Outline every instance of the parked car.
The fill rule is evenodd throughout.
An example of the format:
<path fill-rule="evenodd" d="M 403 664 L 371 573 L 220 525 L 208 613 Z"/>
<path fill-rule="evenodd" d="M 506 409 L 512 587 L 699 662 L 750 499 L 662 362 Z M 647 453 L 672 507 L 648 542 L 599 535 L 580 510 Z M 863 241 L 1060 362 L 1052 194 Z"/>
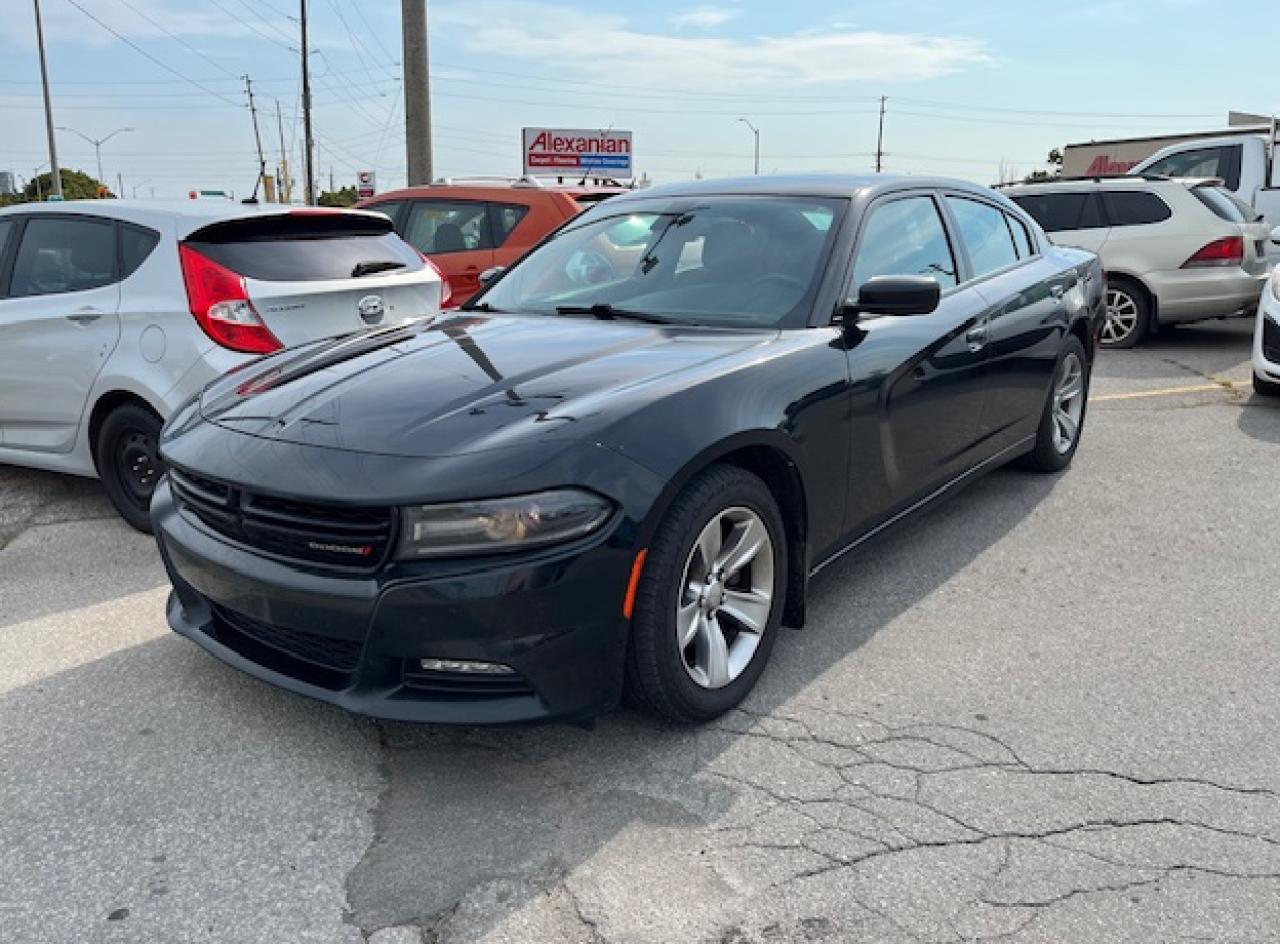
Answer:
<path fill-rule="evenodd" d="M 1225 189 L 1251 208 L 1272 227 L 1280 225 L 1280 167 L 1276 166 L 1269 134 L 1234 134 L 1178 142 L 1165 147 L 1133 167 L 1129 173 L 1191 178 L 1219 178 Z M 1269 256 L 1272 265 L 1280 260 L 1280 246 L 1271 246 Z"/>
<path fill-rule="evenodd" d="M 1268 396 L 1280 396 L 1280 267 L 1276 267 L 1262 292 L 1256 319 L 1252 361 L 1253 387 L 1257 394 Z M 1280 226 L 1272 232 L 1272 245 L 1280 245 Z"/>
<path fill-rule="evenodd" d="M 1219 318 L 1253 310 L 1267 274 L 1268 227 L 1220 185 L 1222 181 L 1123 176 L 1065 180 L 1008 187 L 1003 192 L 1035 218 L 1057 244 L 1077 246 L 1099 254 L 1107 276 L 1107 319 L 1100 339 L 1105 347 L 1130 348 L 1161 325 Z"/>
<path fill-rule="evenodd" d="M 429 185 L 383 193 L 359 203 L 359 207 L 382 212 L 392 219 L 398 234 L 440 266 L 451 286 L 453 304 L 463 304 L 480 289 L 480 274 L 495 266 L 508 266 L 545 236 L 595 203 L 626 190 L 621 186 L 596 183 L 581 186 L 544 183 L 535 178 L 456 178 Z"/>
<path fill-rule="evenodd" d="M 97 200 L 12 206 L 0 211 L 0 462 L 100 478 L 113 505 L 132 526 L 149 530 L 148 505 L 161 471 L 156 445 L 163 418 L 209 381 L 259 355 L 291 345 L 439 311 L 442 285 L 440 275 L 393 233 L 385 216 L 351 211 L 260 208 L 215 201 L 165 203 Z"/>
<path fill-rule="evenodd" d="M 611 198 L 560 230 L 453 315 L 278 354 L 211 385 L 168 423 L 161 448 L 170 470 L 152 505 L 158 543 L 174 588 L 167 610 L 171 626 L 219 658 L 275 685 L 378 717 L 471 723 L 588 717 L 612 707 L 623 693 L 644 710 L 683 723 L 713 718 L 737 704 L 759 679 L 782 622 L 803 623 L 808 578 L 854 546 L 972 478 L 1015 459 L 1039 473 L 1064 470 L 1080 445 L 1092 359 L 1103 312 L 1102 271 L 1094 254 L 1052 245 L 1030 217 L 998 193 L 956 180 L 882 176 L 787 177 L 691 182 Z"/>

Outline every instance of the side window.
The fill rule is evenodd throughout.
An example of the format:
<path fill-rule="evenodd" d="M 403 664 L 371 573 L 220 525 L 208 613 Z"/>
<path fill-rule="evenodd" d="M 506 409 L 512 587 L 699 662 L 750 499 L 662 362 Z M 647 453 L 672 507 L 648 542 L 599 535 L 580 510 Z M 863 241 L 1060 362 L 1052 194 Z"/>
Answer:
<path fill-rule="evenodd" d="M 1239 188 L 1242 145 L 1231 145 L 1189 149 L 1168 155 L 1145 169 L 1145 173 L 1175 177 L 1218 177 L 1224 180 L 1228 189 L 1235 190 Z"/>
<path fill-rule="evenodd" d="M 1172 215 L 1171 209 L 1156 194 L 1145 191 L 1107 191 L 1102 193 L 1102 199 L 1111 225 L 1117 227 L 1155 224 L 1169 219 Z"/>
<path fill-rule="evenodd" d="M 1010 229 L 1006 222 L 1006 214 L 994 206 L 965 198 L 949 196 L 945 199 L 954 216 L 973 268 L 973 277 L 977 278 L 1014 264 L 1018 261 L 1018 255 Z"/>
<path fill-rule="evenodd" d="M 1020 220 L 1013 216 L 1006 214 L 1006 220 L 1013 235 L 1019 258 L 1024 259 L 1035 255 L 1036 251 L 1034 242 L 1025 224 Z"/>
<path fill-rule="evenodd" d="M 494 248 L 488 220 L 488 204 L 478 202 L 440 201 L 418 201 L 411 204 L 408 222 L 405 228 L 404 239 L 424 254 L 431 255 Z"/>
<path fill-rule="evenodd" d="M 492 204 L 491 209 L 494 233 L 494 243 L 495 247 L 503 245 L 512 232 L 529 211 L 527 206 L 515 204 Z"/>
<path fill-rule="evenodd" d="M 935 277 L 944 289 L 957 285 L 957 267 L 938 209 L 931 197 L 922 195 L 900 199 L 874 207 L 860 237 L 853 273 L 852 294 L 856 295 L 860 287 L 873 277 L 889 275 L 922 275 Z"/>
<path fill-rule="evenodd" d="M 7 256 L 8 243 L 11 236 L 15 229 L 16 221 L 12 219 L 0 220 L 0 278 L 3 278 L 4 267 Z M 6 296 L 5 285 L 0 280 L 0 299 Z"/>
<path fill-rule="evenodd" d="M 401 216 L 401 212 L 405 204 L 403 201 L 387 201 L 362 208 L 368 211 L 383 214 L 393 221 L 391 222 L 398 227 L 402 224 Z"/>
<path fill-rule="evenodd" d="M 28 220 L 14 264 L 10 295 L 18 297 L 81 291 L 104 286 L 114 281 L 116 266 L 115 226 L 110 222 L 84 219 L 51 218 Z"/>
<path fill-rule="evenodd" d="M 1100 203 L 1095 193 L 1091 192 L 1075 193 L 1037 193 L 1012 196 L 1015 203 L 1036 220 L 1047 233 L 1104 227 Z"/>
<path fill-rule="evenodd" d="M 151 230 L 122 224 L 119 231 L 120 249 L 120 279 L 125 279 L 132 275 L 151 253 L 159 242 L 159 235 Z"/>

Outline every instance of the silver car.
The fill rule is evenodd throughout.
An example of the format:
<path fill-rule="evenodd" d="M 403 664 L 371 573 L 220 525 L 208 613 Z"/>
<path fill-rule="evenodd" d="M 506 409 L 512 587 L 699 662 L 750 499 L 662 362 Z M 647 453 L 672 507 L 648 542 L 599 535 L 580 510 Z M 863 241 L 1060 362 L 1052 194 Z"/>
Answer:
<path fill-rule="evenodd" d="M 0 211 L 0 462 L 101 478 L 113 504 L 130 524 L 147 531 L 151 492 L 161 472 L 155 445 L 164 418 L 207 383 L 262 353 L 438 312 L 448 287 L 436 268 L 394 234 L 386 216 L 359 211 L 247 206 L 226 202 L 156 203 L 100 200 L 18 205 Z"/>
<path fill-rule="evenodd" d="M 1252 209 L 1221 187 L 1221 180 L 1127 176 L 1077 179 L 1009 187 L 1002 191 L 1034 217 L 1056 243 L 1087 249 L 1100 255 L 1107 278 L 1107 317 L 1100 340 L 1105 347 L 1130 348 L 1164 324 L 1198 321 L 1253 311 L 1268 272 L 1267 249 L 1269 229 Z"/>

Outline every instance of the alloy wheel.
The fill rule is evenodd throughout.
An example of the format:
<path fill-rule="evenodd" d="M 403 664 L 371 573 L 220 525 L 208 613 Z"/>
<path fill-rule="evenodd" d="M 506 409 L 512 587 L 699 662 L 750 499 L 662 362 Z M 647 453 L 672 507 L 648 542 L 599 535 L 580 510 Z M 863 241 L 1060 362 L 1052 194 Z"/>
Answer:
<path fill-rule="evenodd" d="M 1130 294 L 1114 287 L 1108 287 L 1107 292 L 1106 316 L 1101 333 L 1102 344 L 1113 345 L 1123 342 L 1138 328 L 1140 315 L 1138 303 Z"/>
<path fill-rule="evenodd" d="M 765 632 L 773 607 L 774 551 L 769 532 L 759 515 L 747 507 L 731 507 L 716 514 L 700 533 L 686 561 L 676 616 L 677 645 L 687 674 L 700 688 L 720 689 L 737 679 L 751 662 Z"/>
<path fill-rule="evenodd" d="M 1072 351 L 1064 357 L 1059 367 L 1053 395 L 1052 426 L 1054 448 L 1060 454 L 1065 454 L 1071 450 L 1078 437 L 1085 404 L 1084 367 L 1078 355 Z"/>

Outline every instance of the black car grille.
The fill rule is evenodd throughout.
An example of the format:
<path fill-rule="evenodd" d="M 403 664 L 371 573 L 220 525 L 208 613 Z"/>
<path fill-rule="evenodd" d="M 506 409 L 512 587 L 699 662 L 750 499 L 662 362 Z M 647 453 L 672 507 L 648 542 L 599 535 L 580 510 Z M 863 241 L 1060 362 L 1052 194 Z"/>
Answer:
<path fill-rule="evenodd" d="M 517 674 L 490 675 L 486 674 L 424 670 L 418 667 L 418 660 L 406 660 L 402 679 L 405 687 L 438 700 L 477 700 L 531 696 L 535 694 L 533 689 L 523 677 Z"/>
<path fill-rule="evenodd" d="M 1262 338 L 1263 356 L 1272 363 L 1280 363 L 1280 326 L 1268 316 L 1262 316 Z"/>
<path fill-rule="evenodd" d="M 169 472 L 170 485 L 180 508 L 220 535 L 280 558 L 346 569 L 371 570 L 383 563 L 391 551 L 395 520 L 392 508 L 350 507 L 299 502 L 263 495 L 172 467 Z"/>
<path fill-rule="evenodd" d="M 362 646 L 358 641 L 337 638 L 266 624 L 215 604 L 213 611 L 212 635 L 220 642 L 249 659 L 268 668 L 323 687 L 337 689 L 347 686 L 359 664 Z"/>

